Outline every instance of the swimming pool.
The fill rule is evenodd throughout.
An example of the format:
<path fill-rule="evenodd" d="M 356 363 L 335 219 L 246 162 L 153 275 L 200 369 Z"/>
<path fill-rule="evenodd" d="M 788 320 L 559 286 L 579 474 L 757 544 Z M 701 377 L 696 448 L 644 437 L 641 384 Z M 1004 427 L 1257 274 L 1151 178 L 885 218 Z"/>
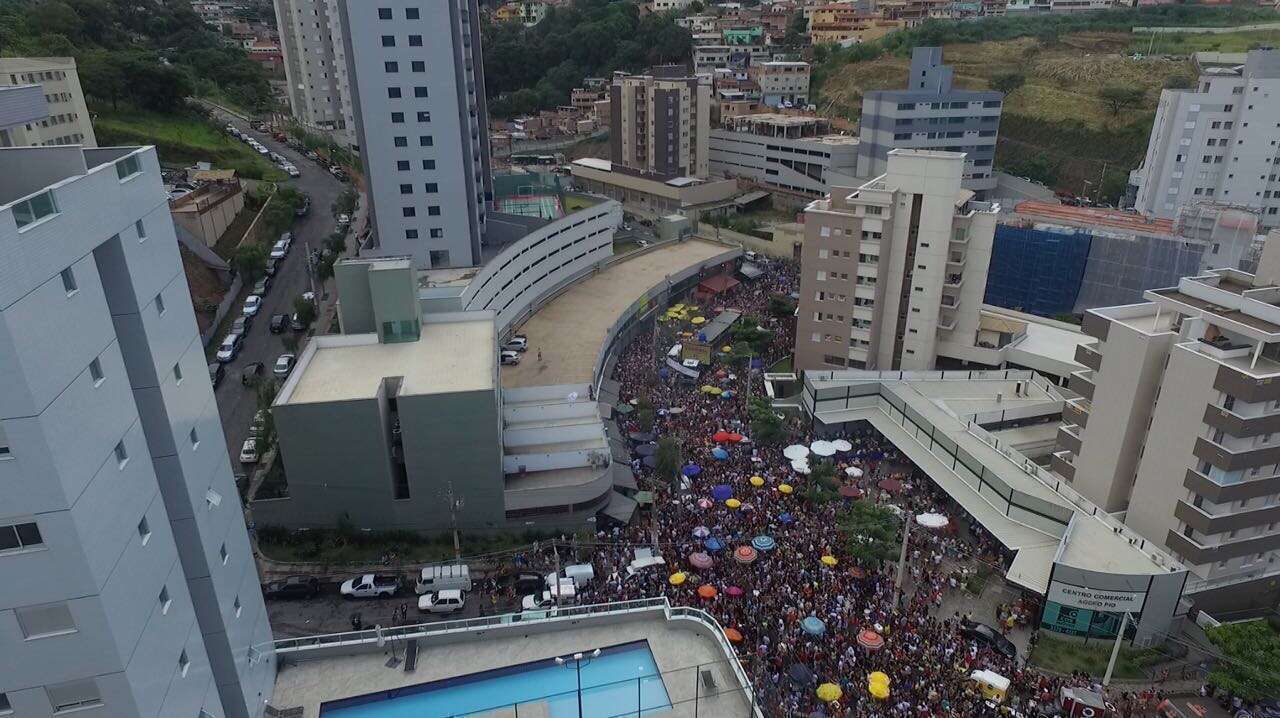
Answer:
<path fill-rule="evenodd" d="M 325 703 L 320 710 L 321 718 L 448 718 L 472 715 L 519 703 L 546 703 L 550 718 L 578 718 L 577 675 L 571 662 L 562 666 L 549 659 L 540 661 Z M 602 649 L 599 658 L 584 659 L 581 674 L 583 718 L 612 718 L 616 716 L 641 716 L 671 707 L 670 700 L 646 640 Z"/>

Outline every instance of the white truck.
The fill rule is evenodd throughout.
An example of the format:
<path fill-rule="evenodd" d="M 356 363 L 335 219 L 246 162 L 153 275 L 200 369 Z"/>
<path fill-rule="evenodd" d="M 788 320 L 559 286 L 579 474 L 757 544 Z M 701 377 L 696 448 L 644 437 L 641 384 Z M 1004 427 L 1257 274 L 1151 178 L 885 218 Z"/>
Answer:
<path fill-rule="evenodd" d="M 358 577 L 349 579 L 341 584 L 340 592 L 343 597 L 348 599 L 365 598 L 388 598 L 393 596 L 400 590 L 401 580 L 399 576 L 391 575 L 365 574 Z"/>

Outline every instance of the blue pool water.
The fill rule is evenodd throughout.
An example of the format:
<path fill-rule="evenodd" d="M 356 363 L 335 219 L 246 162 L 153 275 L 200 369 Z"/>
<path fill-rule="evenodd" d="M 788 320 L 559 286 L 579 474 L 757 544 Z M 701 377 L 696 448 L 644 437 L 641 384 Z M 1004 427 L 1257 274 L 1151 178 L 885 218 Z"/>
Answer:
<path fill-rule="evenodd" d="M 327 703 L 320 710 L 322 718 L 449 718 L 483 712 L 517 703 L 547 701 L 551 718 L 578 718 L 577 675 L 570 662 L 565 667 L 549 660 Z M 638 716 L 672 707 L 647 641 L 606 648 L 600 657 L 585 661 L 581 671 L 582 693 L 582 718 L 613 718 L 619 716 Z"/>

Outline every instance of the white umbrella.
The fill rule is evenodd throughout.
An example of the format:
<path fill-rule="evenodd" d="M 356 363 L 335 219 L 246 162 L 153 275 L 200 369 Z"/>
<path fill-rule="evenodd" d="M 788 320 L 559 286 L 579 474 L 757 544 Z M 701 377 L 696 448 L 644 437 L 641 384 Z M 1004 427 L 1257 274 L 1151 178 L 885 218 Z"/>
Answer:
<path fill-rule="evenodd" d="M 818 440 L 811 443 L 809 449 L 815 454 L 819 456 L 826 457 L 832 456 L 836 453 L 836 449 L 832 442 L 822 440 Z"/>
<path fill-rule="evenodd" d="M 809 453 L 809 448 L 803 445 L 797 445 L 799 444 L 786 447 L 783 452 L 784 457 L 793 461 L 806 458 Z"/>
<path fill-rule="evenodd" d="M 803 475 L 807 475 L 811 473 L 811 469 L 807 461 L 802 459 L 791 461 L 791 467 L 795 472 Z"/>
<path fill-rule="evenodd" d="M 918 524 L 927 528 L 942 528 L 948 525 L 949 519 L 944 515 L 936 513 L 923 513 L 916 516 L 915 519 Z"/>
<path fill-rule="evenodd" d="M 852 450 L 852 444 L 846 440 L 842 439 L 838 439 L 831 442 L 831 443 L 838 452 L 847 452 Z"/>
<path fill-rule="evenodd" d="M 859 468 L 855 466 L 850 466 L 845 469 L 846 475 L 853 478 L 859 478 L 863 476 L 863 471 Z"/>

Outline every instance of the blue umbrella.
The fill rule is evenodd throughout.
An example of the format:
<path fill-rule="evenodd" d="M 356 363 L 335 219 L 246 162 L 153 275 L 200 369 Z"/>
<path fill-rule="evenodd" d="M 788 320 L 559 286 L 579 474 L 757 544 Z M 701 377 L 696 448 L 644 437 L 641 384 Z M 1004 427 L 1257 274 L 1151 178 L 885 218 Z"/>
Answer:
<path fill-rule="evenodd" d="M 669 369 L 665 366 L 663 366 L 658 369 L 658 374 L 659 378 L 666 380 L 669 376 Z"/>
<path fill-rule="evenodd" d="M 768 551 L 774 549 L 776 546 L 776 542 L 770 537 L 766 535 L 759 535 L 752 539 L 752 546 L 760 551 Z"/>
<path fill-rule="evenodd" d="M 729 456 L 728 452 L 722 448 L 717 446 L 713 449 L 711 453 L 714 458 L 718 460 L 726 460 Z"/>
<path fill-rule="evenodd" d="M 712 498 L 718 501 L 723 501 L 732 497 L 733 493 L 732 487 L 728 485 L 722 484 L 714 487 L 711 492 Z"/>
<path fill-rule="evenodd" d="M 656 468 L 656 456 L 652 455 L 642 457 L 642 464 L 646 467 L 651 469 Z"/>
<path fill-rule="evenodd" d="M 779 521 L 784 524 L 790 524 L 794 522 L 794 518 L 792 514 L 788 512 L 779 515 L 778 518 Z"/>
<path fill-rule="evenodd" d="M 701 467 L 695 464 L 689 464 L 683 467 L 682 472 L 683 475 L 689 477 L 695 477 L 701 473 Z"/>
<path fill-rule="evenodd" d="M 814 616 L 809 616 L 801 621 L 801 627 L 804 632 L 812 636 L 822 636 L 825 632 L 825 625 L 823 621 Z"/>
<path fill-rule="evenodd" d="M 712 552 L 717 552 L 725 549 L 725 545 L 719 538 L 711 537 L 704 540 L 703 545 L 706 550 Z"/>
<path fill-rule="evenodd" d="M 720 399 L 731 399 L 733 396 L 733 392 L 730 390 L 724 390 L 720 395 Z"/>

